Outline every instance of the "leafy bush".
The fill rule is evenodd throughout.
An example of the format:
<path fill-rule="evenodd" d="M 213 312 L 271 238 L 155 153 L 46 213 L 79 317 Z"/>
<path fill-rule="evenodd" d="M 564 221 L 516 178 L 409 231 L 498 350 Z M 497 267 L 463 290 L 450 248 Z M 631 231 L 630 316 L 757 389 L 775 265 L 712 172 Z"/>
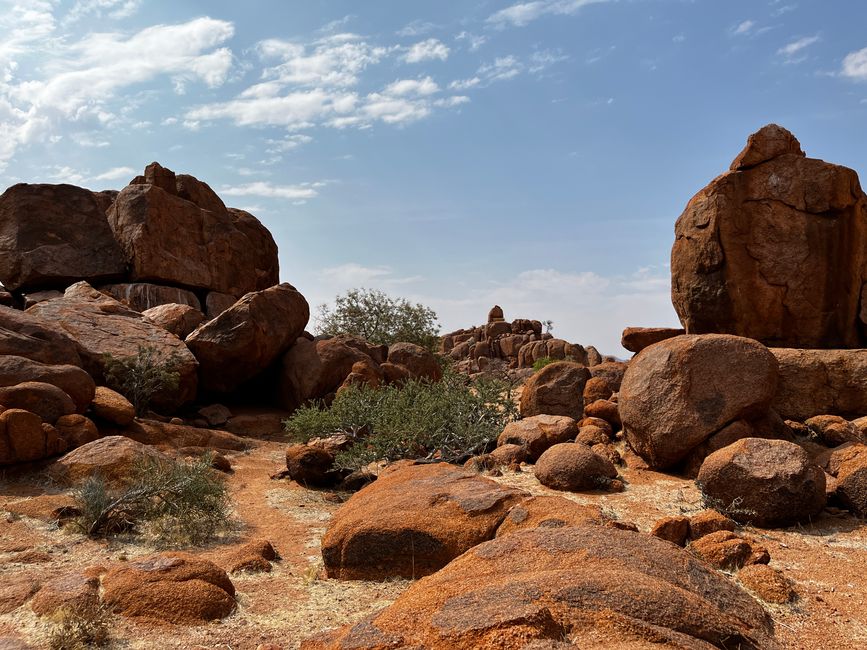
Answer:
<path fill-rule="evenodd" d="M 228 491 L 222 478 L 211 466 L 211 458 L 206 455 L 195 462 L 143 460 L 136 465 L 128 484 L 121 488 L 110 488 L 101 476 L 92 476 L 76 491 L 75 496 L 81 514 L 75 523 L 86 535 L 94 537 L 132 531 L 143 533 L 153 538 L 156 543 L 163 546 L 196 545 L 206 542 L 230 526 Z"/>
<path fill-rule="evenodd" d="M 414 304 L 403 298 L 392 297 L 381 291 L 368 289 L 353 289 L 336 297 L 334 306 L 320 305 L 317 320 L 319 334 L 357 336 L 376 344 L 390 345 L 396 342 L 408 342 L 418 344 L 433 350 L 438 344 L 439 323 L 435 311 L 421 304 Z"/>
<path fill-rule="evenodd" d="M 321 404 L 299 408 L 285 424 L 288 431 L 302 441 L 339 432 L 358 438 L 356 444 L 336 456 L 336 467 L 356 470 L 374 461 L 385 460 L 392 461 L 404 458 L 455 461 L 466 455 L 480 452 L 495 439 L 509 421 L 516 419 L 517 410 L 508 385 L 496 379 L 484 378 L 473 380 L 447 369 L 442 380 L 438 382 L 411 380 L 401 386 L 391 385 L 375 389 L 365 385 L 351 386 L 339 393 L 328 409 Z"/>
<path fill-rule="evenodd" d="M 173 353 L 167 360 L 161 360 L 155 348 L 151 346 L 139 346 L 137 356 L 118 359 L 109 354 L 105 354 L 105 378 L 108 386 L 125 396 L 135 408 L 136 415 L 140 417 L 145 415 L 154 395 L 163 390 L 177 390 L 179 384 L 180 376 L 176 369 L 180 359 Z"/>
<path fill-rule="evenodd" d="M 55 626 L 48 639 L 48 647 L 52 650 L 86 650 L 90 648 L 107 646 L 110 639 L 110 616 L 105 608 L 96 603 L 83 601 L 61 608 L 55 616 Z"/>
<path fill-rule="evenodd" d="M 533 367 L 534 371 L 538 371 L 550 364 L 555 362 L 556 360 L 550 357 L 544 357 L 538 359 L 534 362 Z"/>

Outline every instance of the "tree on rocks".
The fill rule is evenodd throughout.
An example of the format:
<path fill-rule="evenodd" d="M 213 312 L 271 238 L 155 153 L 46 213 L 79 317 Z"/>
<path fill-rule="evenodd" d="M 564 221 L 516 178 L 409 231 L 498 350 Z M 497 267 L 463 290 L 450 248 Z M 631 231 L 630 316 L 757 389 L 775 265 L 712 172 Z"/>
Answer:
<path fill-rule="evenodd" d="M 440 329 L 436 313 L 430 308 L 419 303 L 413 304 L 405 298 L 393 297 L 379 290 L 356 288 L 336 297 L 333 306 L 320 304 L 318 318 L 318 333 L 334 336 L 341 335 L 358 336 L 372 343 L 390 345 L 399 342 L 414 343 L 432 350 L 439 344 L 438 335 Z"/>

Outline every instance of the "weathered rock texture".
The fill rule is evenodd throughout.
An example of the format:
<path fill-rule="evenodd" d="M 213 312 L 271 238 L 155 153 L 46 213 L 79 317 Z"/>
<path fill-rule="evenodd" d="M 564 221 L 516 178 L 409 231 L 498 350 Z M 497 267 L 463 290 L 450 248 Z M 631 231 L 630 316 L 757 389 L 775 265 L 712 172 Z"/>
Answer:
<path fill-rule="evenodd" d="M 73 282 L 84 279 L 109 279 L 121 277 L 126 270 L 126 261 L 106 221 L 105 207 L 92 191 L 70 185 L 18 184 L 9 188 L 0 198 L 0 280 L 7 289 L 16 290 L 33 287 L 64 287 Z"/>
<path fill-rule="evenodd" d="M 44 319 L 32 312 L 24 313 L 8 307 L 0 306 L 0 354 L 24 357 L 44 364 L 81 366 L 82 362 L 78 343 L 61 329 L 50 319 Z"/>
<path fill-rule="evenodd" d="M 97 287 L 100 291 L 109 295 L 133 309 L 140 312 L 163 305 L 174 304 L 189 305 L 197 310 L 201 310 L 201 304 L 195 293 L 188 290 L 148 283 L 123 283 L 117 284 L 104 285 Z"/>
<path fill-rule="evenodd" d="M 443 463 L 430 465 L 411 465 L 398 468 L 382 475 L 374 482 L 354 495 L 334 516 L 322 541 L 322 556 L 329 577 L 345 579 L 380 579 L 393 576 L 418 577 L 437 571 L 466 550 L 493 537 L 509 508 L 526 495 L 522 491 L 507 488 L 474 473 Z"/>
<path fill-rule="evenodd" d="M 589 369 L 576 363 L 563 361 L 549 364 L 534 374 L 524 386 L 520 401 L 520 411 L 523 418 L 538 415 L 565 415 L 579 421 L 583 416 L 584 405 L 583 396 L 585 384 L 591 375 Z"/>
<path fill-rule="evenodd" d="M 146 169 L 143 177 L 138 177 L 122 190 L 108 212 L 108 222 L 130 265 L 130 279 L 136 282 L 149 282 L 216 291 L 239 297 L 247 292 L 265 289 L 279 282 L 277 249 L 270 234 L 251 214 L 238 210 L 229 210 L 207 184 L 187 175 L 177 175 L 153 162 Z"/>
<path fill-rule="evenodd" d="M 171 410 L 193 399 L 196 395 L 197 379 L 197 362 L 182 341 L 162 328 L 149 322 L 139 313 L 128 308 L 112 298 L 95 290 L 85 282 L 79 282 L 68 288 L 63 297 L 39 303 L 26 312 L 44 318 L 78 342 L 84 368 L 99 382 L 103 379 L 107 353 L 117 359 L 136 356 L 140 347 L 154 347 L 156 359 L 161 362 L 175 361 L 175 370 L 180 374 L 178 390 L 157 392 L 153 401 L 154 406 Z"/>
<path fill-rule="evenodd" d="M 673 304 L 688 334 L 727 333 L 754 338 L 769 345 L 800 348 L 864 348 L 867 311 L 863 309 L 867 255 L 867 199 L 853 170 L 806 157 L 792 134 L 777 125 L 767 125 L 750 137 L 747 146 L 728 170 L 693 197 L 677 222 L 671 259 Z"/>
<path fill-rule="evenodd" d="M 803 350 L 784 348 L 771 348 L 779 363 L 779 383 L 772 405 L 782 418 L 801 422 L 816 415 L 832 414 L 852 417 L 867 414 L 867 354 L 867 350 Z"/>
<path fill-rule="evenodd" d="M 700 649 L 716 647 L 775 648 L 771 619 L 754 599 L 729 580 L 673 544 L 648 535 L 593 525 L 576 527 L 544 528 L 515 532 L 477 546 L 434 575 L 418 581 L 387 608 L 359 622 L 317 636 L 302 643 L 303 650 L 343 649 L 422 648 L 433 650 L 459 650 L 481 648 L 643 648 L 662 647 Z"/>
<path fill-rule="evenodd" d="M 285 283 L 260 291 L 249 293 L 218 317 L 201 325 L 185 341 L 200 364 L 200 376 L 202 389 L 218 392 L 230 392 L 265 369 L 301 335 L 309 319 L 309 306 L 304 297 L 291 285 Z"/>
<path fill-rule="evenodd" d="M 631 447 L 653 467 L 662 468 L 671 467 L 686 457 L 690 451 L 735 420 L 751 420 L 765 417 L 776 390 L 778 369 L 776 359 L 766 347 L 754 340 L 727 335 L 684 335 L 666 340 L 645 349 L 631 361 L 620 390 L 618 407 L 626 437 Z"/>

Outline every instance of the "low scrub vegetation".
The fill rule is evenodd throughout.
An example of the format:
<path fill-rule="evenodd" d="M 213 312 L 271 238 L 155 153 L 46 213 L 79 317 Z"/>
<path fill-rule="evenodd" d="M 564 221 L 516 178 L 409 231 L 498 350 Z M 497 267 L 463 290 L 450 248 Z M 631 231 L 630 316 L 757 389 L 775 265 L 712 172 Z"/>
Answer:
<path fill-rule="evenodd" d="M 358 469 L 374 461 L 403 459 L 437 459 L 452 461 L 482 451 L 493 442 L 508 422 L 516 418 L 516 409 L 509 386 L 502 381 L 488 378 L 473 380 L 447 369 L 442 380 L 438 382 L 413 380 L 401 385 L 391 385 L 375 389 L 367 386 L 353 386 L 340 391 L 330 407 L 319 404 L 302 407 L 285 423 L 287 430 L 302 442 L 336 433 L 343 433 L 358 439 L 353 446 L 337 455 L 335 466 L 346 469 Z"/>
<path fill-rule="evenodd" d="M 550 357 L 544 357 L 538 359 L 533 363 L 533 367 L 534 371 L 538 371 L 548 365 L 555 362 L 556 360 Z"/>
<path fill-rule="evenodd" d="M 139 346 L 136 356 L 124 358 L 116 358 L 108 354 L 105 355 L 105 376 L 107 385 L 126 397 L 135 408 L 136 416 L 141 417 L 145 416 L 154 396 L 161 391 L 174 391 L 178 389 L 180 374 L 175 370 L 179 362 L 175 354 L 168 359 L 160 359 L 155 348 L 150 346 Z"/>
<path fill-rule="evenodd" d="M 62 608 L 54 615 L 54 626 L 48 639 L 48 647 L 52 650 L 86 650 L 91 648 L 108 646 L 110 639 L 110 616 L 107 610 L 98 604 L 87 601 L 83 601 Z"/>
<path fill-rule="evenodd" d="M 128 483 L 122 488 L 112 488 L 98 475 L 90 477 L 74 494 L 81 513 L 75 523 L 80 530 L 89 536 L 95 537 L 124 533 L 138 533 L 149 538 L 160 546 L 200 545 L 230 528 L 230 501 L 224 480 L 211 466 L 211 460 L 207 455 L 193 462 L 143 460 L 136 467 Z"/>

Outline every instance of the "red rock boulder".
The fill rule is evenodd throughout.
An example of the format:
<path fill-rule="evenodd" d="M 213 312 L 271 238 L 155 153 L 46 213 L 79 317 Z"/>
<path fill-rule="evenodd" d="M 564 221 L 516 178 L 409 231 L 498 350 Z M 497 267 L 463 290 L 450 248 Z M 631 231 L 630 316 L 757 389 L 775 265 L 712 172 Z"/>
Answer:
<path fill-rule="evenodd" d="M 576 363 L 566 361 L 551 363 L 532 375 L 524 386 L 520 401 L 520 411 L 523 418 L 539 415 L 565 415 L 577 420 L 582 419 L 584 406 L 583 395 L 585 385 L 591 374 L 587 368 Z"/>
<path fill-rule="evenodd" d="M 507 424 L 497 441 L 498 447 L 509 444 L 518 445 L 525 449 L 527 462 L 535 462 L 544 451 L 556 444 L 571 441 L 579 434 L 579 428 L 577 423 L 572 417 L 553 415 L 538 415 L 529 417 Z"/>

